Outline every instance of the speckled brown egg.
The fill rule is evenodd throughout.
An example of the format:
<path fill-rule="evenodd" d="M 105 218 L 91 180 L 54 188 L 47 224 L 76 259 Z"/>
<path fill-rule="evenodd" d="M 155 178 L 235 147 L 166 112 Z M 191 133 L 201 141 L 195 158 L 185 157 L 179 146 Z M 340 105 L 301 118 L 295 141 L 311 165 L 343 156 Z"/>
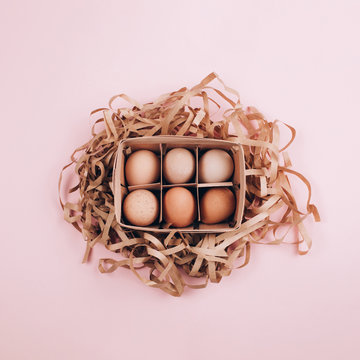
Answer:
<path fill-rule="evenodd" d="M 211 188 L 205 192 L 201 198 L 200 205 L 200 209 L 201 221 L 206 224 L 214 224 L 219 223 L 225 220 L 230 217 L 233 213 L 235 209 L 235 197 L 233 193 L 230 189 L 226 188 Z"/>
<path fill-rule="evenodd" d="M 183 187 L 174 187 L 167 191 L 164 196 L 163 203 L 163 209 L 165 221 L 170 224 L 174 227 L 182 228 L 188 226 L 193 223 L 196 217 L 196 201 L 194 195 L 187 189 Z"/>
<path fill-rule="evenodd" d="M 123 205 L 123 212 L 126 219 L 132 224 L 138 226 L 147 226 L 151 224 L 155 221 L 158 216 L 159 212 L 159 203 L 157 198 L 151 191 L 143 189 L 139 189 L 129 193 L 124 200 Z"/>

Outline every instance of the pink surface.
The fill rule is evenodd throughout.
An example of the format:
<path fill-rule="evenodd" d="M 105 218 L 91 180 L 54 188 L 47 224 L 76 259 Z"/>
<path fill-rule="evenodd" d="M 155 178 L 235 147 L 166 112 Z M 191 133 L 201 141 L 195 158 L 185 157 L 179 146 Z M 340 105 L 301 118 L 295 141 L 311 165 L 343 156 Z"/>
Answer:
<path fill-rule="evenodd" d="M 1 1 L 1 100 L 2 118 L 1 227 L 0 278 L 2 290 L 0 298 L 0 358 L 5 359 L 228 359 L 360 359 L 359 214 L 359 81 L 359 1 L 178 1 Z M 99 246 L 87 265 L 80 264 L 85 246 L 80 234 L 63 221 L 57 199 L 57 182 L 60 168 L 66 163 L 73 149 L 87 140 L 90 132 L 89 111 L 104 106 L 112 95 L 123 92 L 141 101 L 150 101 L 158 95 L 199 81 L 211 71 L 216 71 L 228 85 L 239 90 L 244 104 L 257 106 L 269 119 L 286 121 L 297 129 L 299 135 L 289 152 L 295 168 L 303 172 L 313 184 L 314 202 L 318 205 L 323 222 L 308 225 L 315 244 L 308 256 L 298 256 L 292 246 L 253 246 L 250 265 L 202 291 L 186 291 L 182 298 L 173 298 L 155 289 L 147 288 L 124 268 L 106 276 L 97 272 L 97 259 L 107 255 Z M 303 188 L 299 186 L 298 195 L 302 198 Z"/>

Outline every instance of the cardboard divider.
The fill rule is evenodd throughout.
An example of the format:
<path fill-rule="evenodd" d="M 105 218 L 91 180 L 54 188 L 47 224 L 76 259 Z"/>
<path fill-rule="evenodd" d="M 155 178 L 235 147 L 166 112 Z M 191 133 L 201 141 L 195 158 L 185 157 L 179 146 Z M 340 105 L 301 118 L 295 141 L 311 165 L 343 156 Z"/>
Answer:
<path fill-rule="evenodd" d="M 198 186 L 199 188 L 218 187 L 229 187 L 233 186 L 234 183 L 230 181 L 231 182 L 227 181 L 229 182 L 225 182 L 207 183 L 199 183 Z"/>
<path fill-rule="evenodd" d="M 159 210 L 160 208 L 159 215 L 159 224 L 161 224 L 163 220 L 163 175 L 162 177 L 163 171 L 163 144 L 160 143 L 159 145 L 160 149 L 160 203 Z"/>
<path fill-rule="evenodd" d="M 174 187 L 195 187 L 198 185 L 195 183 L 180 183 L 178 184 L 166 184 L 162 185 L 163 189 L 166 189 Z"/>
<path fill-rule="evenodd" d="M 244 158 L 242 157 L 236 156 L 236 152 L 240 152 L 240 148 L 242 154 L 242 148 L 240 145 L 236 145 L 232 150 L 232 156 L 234 163 L 234 171 L 232 179 L 232 181 L 235 185 L 239 185 L 241 184 L 242 176 L 241 171 L 244 167 L 244 171 L 245 171 Z M 245 182 L 243 185 L 245 186 Z"/>
<path fill-rule="evenodd" d="M 150 189 L 156 190 L 160 190 L 161 188 L 161 183 L 159 182 L 156 183 L 144 184 L 137 185 L 127 186 L 127 188 L 129 191 L 133 191 L 139 189 L 145 189 L 152 190 Z"/>
<path fill-rule="evenodd" d="M 195 176 L 196 186 L 196 193 L 197 211 L 197 218 L 199 224 L 201 220 L 200 208 L 200 204 L 199 189 L 199 148 L 200 147 L 196 146 L 196 150 L 195 154 L 196 158 L 196 172 Z"/>
<path fill-rule="evenodd" d="M 161 189 L 157 189 L 159 190 L 152 191 L 157 198 L 159 202 L 159 212 L 158 217 L 156 222 L 154 222 L 154 225 L 158 226 L 158 224 L 160 224 L 162 220 L 161 218 L 162 216 L 162 211 L 161 207 L 162 203 L 161 198 L 162 198 L 161 193 Z"/>
<path fill-rule="evenodd" d="M 126 228 L 144 231 L 168 232 L 174 229 L 166 224 L 163 218 L 163 199 L 165 192 L 174 187 L 180 186 L 189 189 L 193 194 L 197 203 L 197 216 L 195 222 L 190 226 L 183 228 L 175 229 L 184 232 L 196 233 L 213 232 L 224 232 L 233 230 L 240 227 L 242 221 L 245 199 L 245 167 L 243 151 L 241 144 L 234 142 L 221 140 L 202 138 L 202 139 L 190 137 L 165 135 L 167 136 L 155 136 L 125 139 L 120 142 L 114 165 L 113 175 L 115 212 L 116 218 L 120 225 Z M 122 202 L 128 192 L 136 190 L 137 189 L 146 189 L 153 192 L 159 200 L 159 214 L 158 221 L 150 226 L 144 227 L 137 226 L 127 223 L 121 214 Z M 208 225 L 201 222 L 201 215 L 200 202 L 202 194 L 209 188 L 214 187 L 228 187 L 234 192 L 236 199 L 236 208 L 232 217 L 226 222 L 219 224 Z M 160 175 L 158 183 L 127 186 L 124 170 L 127 158 L 132 152 L 144 149 L 153 151 L 160 157 Z M 210 149 L 221 149 L 226 151 L 231 155 L 234 162 L 234 171 L 232 177 L 228 181 L 216 183 L 199 183 L 199 167 L 198 167 L 200 156 Z M 169 150 L 176 147 L 186 148 L 193 152 L 195 159 L 195 172 L 194 177 L 190 182 L 181 184 L 167 184 L 163 174 L 163 169 L 164 157 Z"/>
<path fill-rule="evenodd" d="M 195 181 L 198 186 L 199 180 L 199 148 L 200 147 L 196 146 L 195 153 L 195 160 L 196 158 L 195 165 Z"/>

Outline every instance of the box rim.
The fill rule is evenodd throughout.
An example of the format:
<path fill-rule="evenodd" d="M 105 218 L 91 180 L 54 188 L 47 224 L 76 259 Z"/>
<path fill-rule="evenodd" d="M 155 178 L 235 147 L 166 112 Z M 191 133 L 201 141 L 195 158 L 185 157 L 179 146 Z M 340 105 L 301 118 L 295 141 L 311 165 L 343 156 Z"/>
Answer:
<path fill-rule="evenodd" d="M 161 233 L 168 233 L 174 230 L 178 232 L 181 232 L 193 234 L 216 233 L 221 233 L 237 231 L 241 228 L 244 214 L 246 186 L 245 165 L 245 161 L 243 147 L 240 141 L 236 141 L 208 138 L 198 138 L 189 136 L 175 135 L 157 135 L 155 136 L 149 136 L 129 138 L 123 139 L 119 141 L 114 162 L 114 165 L 112 173 L 114 187 L 113 192 L 114 197 L 115 219 L 120 226 L 129 230 L 140 231 L 147 231 Z M 120 177 L 117 181 L 115 174 L 119 160 L 120 149 L 124 147 L 124 143 L 131 142 L 140 142 L 150 140 L 151 143 L 158 143 L 162 144 L 161 139 L 168 140 L 175 139 L 187 142 L 197 142 L 208 141 L 214 143 L 218 142 L 223 144 L 232 145 L 239 145 L 239 149 L 242 160 L 243 159 L 240 171 L 240 177 L 239 182 L 241 194 L 238 205 L 242 207 L 238 209 L 240 212 L 239 216 L 240 220 L 238 224 L 232 228 L 208 229 L 202 229 L 204 230 L 196 229 L 187 230 L 180 228 L 154 228 L 131 225 L 122 223 L 116 207 L 116 199 L 119 199 L 118 194 L 119 188 L 124 187 L 121 183 L 119 185 Z"/>

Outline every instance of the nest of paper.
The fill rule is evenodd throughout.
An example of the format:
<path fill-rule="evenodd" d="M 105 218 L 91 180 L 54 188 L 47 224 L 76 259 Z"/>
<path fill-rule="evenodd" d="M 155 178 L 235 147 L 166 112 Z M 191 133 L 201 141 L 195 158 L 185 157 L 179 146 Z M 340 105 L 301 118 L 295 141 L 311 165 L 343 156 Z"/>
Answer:
<path fill-rule="evenodd" d="M 311 214 L 316 222 L 320 220 L 316 206 L 310 203 L 311 187 L 306 178 L 294 170 L 286 150 L 295 138 L 295 129 L 278 121 L 269 122 L 255 107 L 243 107 L 237 92 L 224 84 L 217 74 L 212 73 L 191 89 L 183 88 L 161 96 L 153 102 L 141 104 L 124 94 L 115 96 L 110 99 L 108 108 L 95 109 L 90 115 L 100 115 L 92 127 L 92 138 L 85 144 L 76 149 L 71 157 L 71 162 L 63 168 L 59 181 L 59 195 L 62 191 L 61 183 L 64 170 L 68 168 L 73 169 L 79 180 L 77 185 L 66 191 L 76 196 L 77 201 L 65 202 L 59 197 L 65 219 L 81 232 L 86 243 L 86 248 L 83 262 L 87 261 L 94 246 L 100 244 L 112 253 L 110 258 L 100 258 L 98 266 L 101 273 L 110 273 L 121 267 L 129 269 L 146 285 L 160 289 L 173 296 L 180 296 L 186 288 L 204 288 L 209 280 L 216 283 L 236 269 L 249 263 L 251 244 L 278 245 L 282 243 L 296 244 L 299 254 L 306 254 L 312 245 L 303 223 L 304 219 Z M 159 233 L 148 231 L 138 231 L 121 227 L 115 216 L 112 172 L 119 141 L 129 138 L 159 135 L 173 135 L 226 140 L 241 143 L 244 153 L 246 182 L 244 215 L 240 227 L 224 233 L 191 233 L 172 230 L 167 233 Z M 305 209 L 299 209 L 290 185 L 288 175 L 293 175 L 305 183 L 308 189 L 308 198 Z M 280 126 L 289 130 L 292 139 L 280 149 Z M 208 85 L 216 78 L 222 89 Z M 123 107 L 114 105 L 123 99 L 130 105 Z M 214 106 L 220 120 L 214 121 L 212 110 Z M 286 237 L 291 230 L 291 241 Z"/>

